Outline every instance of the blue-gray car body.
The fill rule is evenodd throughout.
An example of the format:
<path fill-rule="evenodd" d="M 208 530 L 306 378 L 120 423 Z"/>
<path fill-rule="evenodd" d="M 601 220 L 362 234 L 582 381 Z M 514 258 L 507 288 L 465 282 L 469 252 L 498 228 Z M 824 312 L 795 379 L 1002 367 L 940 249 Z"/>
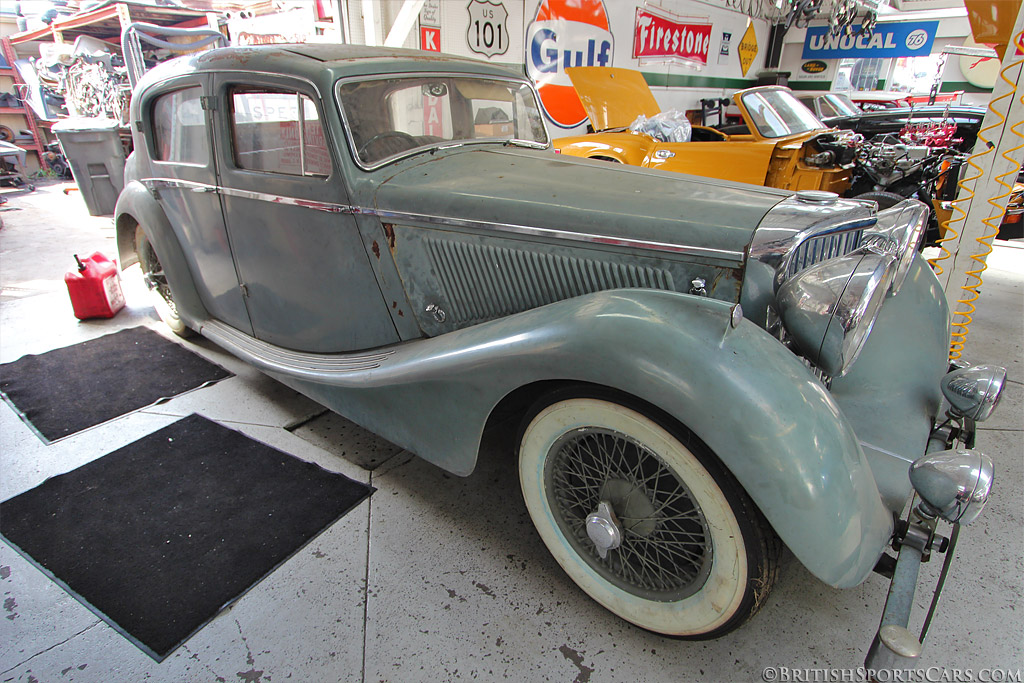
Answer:
<path fill-rule="evenodd" d="M 906 469 L 923 454 L 942 402 L 938 381 L 947 370 L 948 310 L 938 281 L 924 262 L 914 255 L 899 292 L 888 296 L 856 360 L 842 376 L 824 377 L 791 342 L 775 308 L 780 269 L 797 272 L 790 257 L 799 245 L 869 232 L 879 219 L 873 204 L 824 197 L 795 198 L 790 192 L 557 156 L 548 146 L 506 140 L 419 150 L 376 164 L 361 160 L 339 99 L 341 84 L 401 74 L 467 74 L 530 84 L 521 75 L 478 61 L 386 49 L 328 46 L 276 46 L 216 50 L 182 58 L 153 69 L 135 89 L 131 115 L 135 147 L 115 214 L 122 267 L 136 263 L 136 229 L 141 226 L 159 255 L 182 322 L 270 375 L 448 471 L 468 476 L 476 466 L 482 437 L 503 411 L 520 408 L 555 387 L 578 383 L 607 388 L 661 409 L 704 441 L 750 496 L 781 539 L 814 575 L 836 587 L 854 586 L 866 578 L 889 543 L 895 517 L 911 493 Z M 234 141 L 224 118 L 232 108 L 232 89 L 288 89 L 312 101 L 323 130 L 327 173 L 293 176 L 238 167 L 230 153 Z M 206 148 L 205 161 L 159 160 L 153 111 L 160 97 L 193 87 L 201 105 L 182 115 Z M 853 249 L 841 245 L 803 256 L 805 266 Z"/>

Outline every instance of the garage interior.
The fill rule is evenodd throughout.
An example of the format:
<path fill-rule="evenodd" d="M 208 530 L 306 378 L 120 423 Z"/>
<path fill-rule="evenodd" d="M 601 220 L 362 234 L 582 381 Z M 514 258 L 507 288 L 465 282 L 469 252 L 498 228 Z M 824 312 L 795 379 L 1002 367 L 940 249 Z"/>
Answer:
<path fill-rule="evenodd" d="M 722 638 L 688 642 L 638 629 L 603 608 L 574 584 L 539 540 L 523 501 L 514 449 L 514 426 L 485 446 L 475 473 L 456 477 L 328 410 L 202 338 L 178 339 L 161 321 L 137 266 L 120 274 L 126 306 L 110 318 L 77 319 L 65 276 L 77 271 L 75 256 L 119 254 L 115 229 L 96 177 L 79 182 L 52 172 L 52 154 L 57 136 L 27 105 L 0 108 L 0 117 L 17 116 L 14 143 L 28 154 L 11 160 L 11 177 L 0 190 L 0 361 L 6 375 L 20 360 L 140 327 L 210 363 L 214 373 L 174 395 L 71 434 L 46 436 L 25 420 L 6 393 L 0 411 L 0 501 L 7 502 L 195 415 L 363 486 L 325 521 L 165 652 L 155 652 L 69 591 L 63 580 L 11 544 L 0 516 L 0 581 L 5 606 L 0 628 L 0 681 L 498 681 L 717 681 L 805 679 L 862 680 L 865 654 L 883 609 L 890 580 L 875 573 L 855 589 L 835 589 L 811 575 L 788 550 L 783 550 L 776 587 L 752 621 Z M 978 428 L 977 447 L 995 463 L 995 483 L 983 514 L 962 533 L 919 665 L 947 677 L 985 670 L 1017 681 L 1024 666 L 1024 533 L 1024 239 L 985 239 L 985 224 L 969 212 L 960 241 L 945 245 L 958 256 L 946 271 L 949 288 L 976 262 L 966 257 L 977 243 L 992 245 L 959 360 L 1005 366 L 1008 375 L 998 412 Z M 198 29 L 249 35 L 317 36 L 357 43 L 427 48 L 437 27 L 441 49 L 481 59 L 485 54 L 465 47 L 465 3 L 350 0 L 338 3 L 277 3 L 277 10 L 303 16 L 285 21 L 265 10 L 275 2 L 182 1 Z M 666 61 L 644 69 L 664 73 L 663 85 L 651 83 L 661 106 L 700 112 L 700 99 L 726 97 L 757 82 L 754 75 L 777 47 L 775 66 L 762 76 L 813 93 L 852 76 L 892 86 L 913 67 L 888 58 L 880 64 L 825 58 L 825 78 L 801 71 L 804 36 L 798 31 L 771 38 L 769 22 L 754 23 L 761 42 L 751 68 L 740 65 L 737 34 L 728 66 L 716 61 L 717 39 L 712 44 L 708 71 Z M 921 77 L 937 94 L 956 93 L 964 105 L 983 105 L 1008 87 L 999 81 L 986 88 L 970 83 L 957 53 L 941 53 L 944 30 L 963 46 L 971 37 L 963 4 L 936 0 L 911 19 L 940 22 L 935 48 L 946 78 Z M 923 565 L 910 630 L 919 629 L 942 568 L 942 555 Z M 734 0 L 677 0 L 674 15 L 738 15 Z M 525 27 L 539 12 L 538 2 L 497 2 Z M 258 509 L 270 505 L 273 488 L 254 488 L 233 504 Z M 1 14 L 8 37 L 53 31 L 38 24 L 20 25 Z M 125 386 L 116 367 L 91 392 L 115 395 Z M 126 12 L 158 21 L 143 3 L 99 3 Z M 1020 165 L 1023 151 L 1004 135 L 992 145 Z M 892 0 L 878 13 L 890 23 L 909 10 Z M 57 24 L 73 20 L 76 3 L 55 3 Z M 55 393 L 95 381 L 85 375 L 53 384 Z M 122 368 L 124 377 L 162 371 L 156 364 Z M 978 182 L 978 196 L 996 196 L 990 178 Z M 583 131 L 550 124 L 552 138 Z M 114 592 L 125 577 L 108 575 L 107 589 Z M 524 73 L 525 47 L 510 61 Z M 1017 96 L 1010 114 L 1022 114 L 1023 98 Z"/>

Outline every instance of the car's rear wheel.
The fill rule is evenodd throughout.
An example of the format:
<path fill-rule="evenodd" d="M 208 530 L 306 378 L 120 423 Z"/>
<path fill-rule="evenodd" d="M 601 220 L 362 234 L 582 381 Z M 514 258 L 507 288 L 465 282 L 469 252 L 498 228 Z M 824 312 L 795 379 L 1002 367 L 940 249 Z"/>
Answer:
<path fill-rule="evenodd" d="M 534 409 L 520 440 L 520 477 L 526 506 L 546 546 L 569 576 L 590 596 L 617 615 L 645 629 L 672 636 L 700 638 L 720 636 L 738 627 L 758 610 L 775 581 L 780 543 L 749 497 L 706 446 L 684 428 L 661 415 L 657 421 L 644 413 L 656 411 L 626 405 L 630 402 L 594 393 L 589 395 L 555 396 Z"/>
<path fill-rule="evenodd" d="M 135 234 L 135 246 L 144 280 L 151 294 L 151 300 L 154 307 L 161 320 L 177 335 L 186 338 L 193 336 L 194 332 L 184 322 L 179 315 L 172 292 L 159 258 L 152 244 L 141 226 L 137 226 Z"/>

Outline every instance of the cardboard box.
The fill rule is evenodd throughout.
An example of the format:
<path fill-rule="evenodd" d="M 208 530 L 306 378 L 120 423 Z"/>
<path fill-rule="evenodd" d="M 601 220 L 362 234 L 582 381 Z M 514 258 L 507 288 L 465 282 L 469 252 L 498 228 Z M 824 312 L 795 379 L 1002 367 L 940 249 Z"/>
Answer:
<path fill-rule="evenodd" d="M 510 137 L 513 133 L 513 126 L 512 122 L 503 122 L 505 123 L 475 124 L 475 134 L 477 138 L 492 137 Z"/>

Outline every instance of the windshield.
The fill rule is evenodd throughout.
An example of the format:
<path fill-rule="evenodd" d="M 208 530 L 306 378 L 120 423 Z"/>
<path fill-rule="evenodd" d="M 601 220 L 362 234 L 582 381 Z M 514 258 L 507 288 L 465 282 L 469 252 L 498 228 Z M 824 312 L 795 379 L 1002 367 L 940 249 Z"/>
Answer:
<path fill-rule="evenodd" d="M 742 95 L 743 104 L 757 130 L 762 137 L 775 138 L 826 128 L 807 107 L 796 99 L 790 91 L 778 89 L 753 90 Z"/>
<path fill-rule="evenodd" d="M 836 116 L 856 116 L 862 113 L 859 107 L 851 100 L 847 94 L 841 93 L 830 93 L 826 98 L 831 107 L 836 110 Z"/>
<path fill-rule="evenodd" d="M 417 151 L 445 145 L 485 141 L 519 140 L 546 146 L 548 139 L 534 91 L 529 85 L 520 81 L 463 76 L 422 75 L 338 83 L 338 97 L 357 161 L 365 168 L 375 167 Z"/>

